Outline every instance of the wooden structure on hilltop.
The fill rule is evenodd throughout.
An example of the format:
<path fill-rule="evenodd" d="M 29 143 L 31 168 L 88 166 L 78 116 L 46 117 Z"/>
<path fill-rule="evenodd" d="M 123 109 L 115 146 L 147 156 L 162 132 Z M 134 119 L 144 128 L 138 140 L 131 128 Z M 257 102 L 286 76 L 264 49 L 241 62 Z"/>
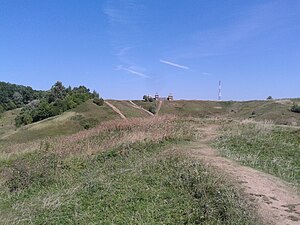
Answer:
<path fill-rule="evenodd" d="M 173 101 L 174 99 L 173 95 L 170 93 L 167 98 L 168 101 Z"/>
<path fill-rule="evenodd" d="M 158 93 L 156 93 L 154 99 L 157 101 L 173 101 L 174 99 L 173 95 L 171 94 L 168 95 L 168 97 L 160 97 Z"/>

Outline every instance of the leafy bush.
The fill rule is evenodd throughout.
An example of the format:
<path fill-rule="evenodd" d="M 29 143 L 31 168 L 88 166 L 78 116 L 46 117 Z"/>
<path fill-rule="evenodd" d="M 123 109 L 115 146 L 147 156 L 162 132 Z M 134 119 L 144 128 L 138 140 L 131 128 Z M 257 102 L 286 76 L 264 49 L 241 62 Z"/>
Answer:
<path fill-rule="evenodd" d="M 144 95 L 143 98 L 144 101 L 147 102 L 153 102 L 155 99 L 150 96 Z"/>
<path fill-rule="evenodd" d="M 34 90 L 30 87 L 2 82 L 0 82 L 0 108 L 2 108 L 4 112 L 5 111 L 21 107 L 27 104 L 31 101 L 38 98 L 42 98 L 46 93 L 45 91 L 38 91 Z"/>
<path fill-rule="evenodd" d="M 92 118 L 86 118 L 82 115 L 77 115 L 72 117 L 72 120 L 78 121 L 81 126 L 85 129 L 89 129 L 94 127 L 99 124 L 99 123 L 98 119 Z"/>
<path fill-rule="evenodd" d="M 294 104 L 291 109 L 291 111 L 296 113 L 300 113 L 300 105 L 298 104 Z"/>
<path fill-rule="evenodd" d="M 96 96 L 93 100 L 93 103 L 99 106 L 101 106 L 105 103 L 104 102 L 103 98 L 98 98 Z"/>
<path fill-rule="evenodd" d="M 151 107 L 150 105 L 149 111 L 154 114 L 156 114 L 156 108 L 153 104 Z"/>
<path fill-rule="evenodd" d="M 99 122 L 97 119 L 93 118 L 89 118 L 87 119 L 83 119 L 80 123 L 81 126 L 85 129 L 89 129 L 95 127 Z"/>
<path fill-rule="evenodd" d="M 43 99 L 39 100 L 31 101 L 27 106 L 23 108 L 20 114 L 16 117 L 15 122 L 16 126 L 26 125 L 35 122 L 54 116 L 58 115 L 70 109 L 74 108 L 80 104 L 90 99 L 94 98 L 94 103 L 101 105 L 103 104 L 103 99 L 98 99 L 99 94 L 96 92 L 91 93 L 89 89 L 83 86 L 75 87 L 72 89 L 71 87 L 65 88 L 62 83 L 58 81 L 52 87 L 46 94 Z M 20 95 L 16 94 L 16 98 L 20 98 Z M 85 126 L 86 127 L 92 127 L 93 124 Z"/>

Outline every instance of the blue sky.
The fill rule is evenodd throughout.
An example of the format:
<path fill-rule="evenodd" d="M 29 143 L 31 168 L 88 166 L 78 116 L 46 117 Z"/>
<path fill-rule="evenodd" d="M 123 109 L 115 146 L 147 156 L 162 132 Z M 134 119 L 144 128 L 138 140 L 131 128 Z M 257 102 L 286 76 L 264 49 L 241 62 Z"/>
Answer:
<path fill-rule="evenodd" d="M 226 1 L 214 0 L 90 0 L 0 0 L 0 81 L 28 85 L 36 89 L 49 89 L 58 79 L 68 86 L 84 85 L 99 92 L 104 98 L 125 99 L 139 99 L 145 94 L 156 94 L 167 95 L 172 92 L 176 99 L 218 99 L 218 81 L 222 80 L 222 96 L 224 100 L 264 99 L 270 95 L 276 98 L 299 97 L 300 77 L 300 0 L 230 0 Z"/>

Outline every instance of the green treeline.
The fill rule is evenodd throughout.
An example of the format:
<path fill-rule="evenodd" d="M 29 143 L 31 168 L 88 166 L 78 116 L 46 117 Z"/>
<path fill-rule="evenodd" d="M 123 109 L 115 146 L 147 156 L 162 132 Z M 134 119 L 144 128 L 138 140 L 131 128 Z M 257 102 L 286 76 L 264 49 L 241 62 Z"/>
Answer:
<path fill-rule="evenodd" d="M 103 104 L 103 100 L 99 98 L 99 94 L 96 92 L 91 93 L 89 89 L 84 86 L 75 87 L 73 88 L 69 87 L 67 88 L 63 86 L 62 82 L 58 81 L 51 88 L 42 98 L 32 101 L 24 107 L 22 109 L 20 114 L 16 118 L 16 126 L 26 125 L 35 122 L 54 116 L 58 115 L 70 109 L 74 108 L 80 104 L 90 99 L 94 98 L 95 103 L 100 101 L 99 105 Z"/>
<path fill-rule="evenodd" d="M 90 90 L 84 86 L 75 87 L 73 88 L 69 87 L 67 88 L 63 86 L 62 82 L 58 81 L 53 85 L 49 91 L 36 91 L 29 87 L 1 82 L 0 83 L 0 113 L 9 110 L 22 107 L 20 114 L 16 117 L 15 121 L 17 126 L 25 125 L 45 119 L 54 116 L 58 115 L 70 109 L 74 108 L 80 104 L 90 99 L 94 99 L 94 103 L 99 105 L 103 105 L 103 99 L 99 98 L 99 94 L 96 92 L 90 92 Z"/>
<path fill-rule="evenodd" d="M 14 109 L 19 108 L 24 106 L 35 99 L 40 99 L 47 93 L 44 91 L 38 91 L 34 90 L 30 87 L 26 86 L 13 84 L 2 82 L 0 82 L 0 113 L 1 113 L 5 111 Z"/>

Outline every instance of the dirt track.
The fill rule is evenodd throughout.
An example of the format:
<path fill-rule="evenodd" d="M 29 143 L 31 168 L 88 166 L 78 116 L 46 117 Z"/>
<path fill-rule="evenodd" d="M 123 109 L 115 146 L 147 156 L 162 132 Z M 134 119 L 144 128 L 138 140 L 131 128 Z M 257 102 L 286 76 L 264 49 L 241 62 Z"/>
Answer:
<path fill-rule="evenodd" d="M 210 126 L 205 128 L 198 128 L 200 133 L 204 134 L 204 137 L 190 146 L 186 148 L 186 154 L 202 161 L 206 164 L 215 168 L 226 175 L 231 179 L 235 180 L 249 198 L 257 207 L 257 209 L 266 224 L 291 225 L 300 225 L 300 197 L 288 184 L 278 178 L 272 176 L 248 167 L 242 166 L 237 163 L 222 157 L 218 153 L 218 151 L 208 146 L 209 141 L 216 137 L 217 126 Z"/>
<path fill-rule="evenodd" d="M 110 103 L 106 101 L 105 102 L 108 106 L 112 108 L 112 110 L 113 110 L 117 113 L 119 114 L 122 119 L 126 119 L 125 115 L 117 108 L 113 105 Z"/>
<path fill-rule="evenodd" d="M 164 102 L 160 100 L 156 111 L 156 115 L 158 115 L 159 112 L 163 103 Z"/>
<path fill-rule="evenodd" d="M 149 111 L 145 109 L 140 106 L 136 105 L 133 101 L 128 101 L 131 103 L 132 107 L 136 108 L 137 109 L 141 110 L 152 116 L 154 116 L 154 114 Z"/>

